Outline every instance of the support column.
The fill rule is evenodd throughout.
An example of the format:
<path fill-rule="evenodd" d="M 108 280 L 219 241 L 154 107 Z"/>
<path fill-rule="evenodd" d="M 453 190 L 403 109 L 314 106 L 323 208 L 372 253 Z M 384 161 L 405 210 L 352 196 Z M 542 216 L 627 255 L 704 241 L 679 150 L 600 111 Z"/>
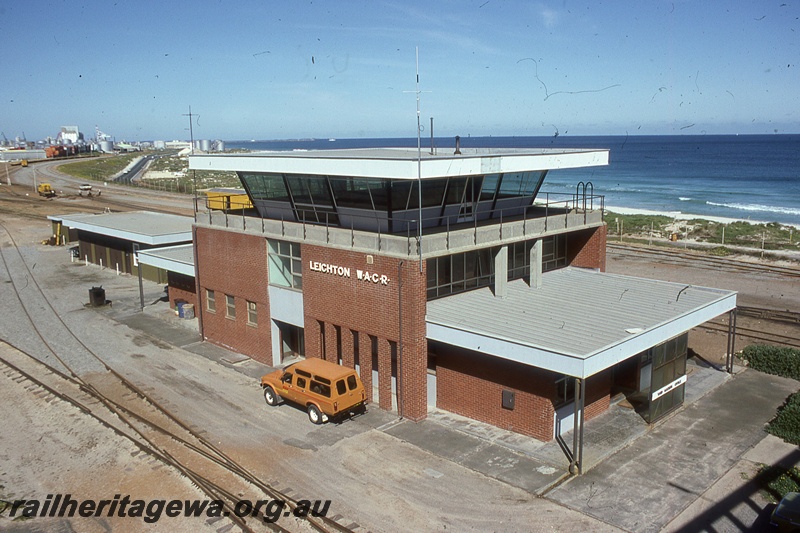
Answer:
<path fill-rule="evenodd" d="M 142 271 L 141 262 L 140 264 L 137 260 L 138 276 L 139 289 L 140 301 L 140 311 L 143 312 L 145 307 L 144 300 L 143 286 Z"/>
<path fill-rule="evenodd" d="M 543 243 L 542 239 L 537 239 L 534 243 L 531 249 L 529 258 L 530 270 L 530 283 L 529 281 L 530 288 L 541 288 L 542 284 L 542 270 Z"/>
<path fill-rule="evenodd" d="M 343 327 L 340 329 L 341 339 L 340 338 L 342 354 L 342 365 L 349 368 L 354 368 L 354 339 L 352 330 Z"/>
<path fill-rule="evenodd" d="M 367 395 L 367 401 L 373 402 L 372 363 L 373 358 L 372 349 L 372 343 L 370 335 L 360 332 L 358 336 L 359 340 L 359 354 L 360 376 Z"/>
<path fill-rule="evenodd" d="M 391 386 L 392 376 L 391 351 L 389 342 L 386 339 L 378 338 L 378 376 L 379 404 L 381 408 L 387 411 L 392 411 L 393 404 L 392 401 L 392 390 Z"/>
<path fill-rule="evenodd" d="M 494 259 L 494 280 L 494 293 L 495 297 L 504 298 L 507 296 L 508 277 L 508 246 L 501 246 Z"/>
<path fill-rule="evenodd" d="M 326 322 L 323 326 L 325 332 L 324 337 L 325 341 L 324 354 L 327 361 L 338 364 L 338 346 L 339 348 L 338 339 L 339 328 L 331 323 Z"/>
<path fill-rule="evenodd" d="M 726 371 L 731 374 L 733 373 L 733 363 L 735 351 L 736 326 L 737 318 L 737 313 L 735 308 L 729 312 L 729 321 L 726 356 Z"/>
<path fill-rule="evenodd" d="M 574 378 L 574 404 L 573 427 L 573 443 L 571 459 L 569 467 L 570 474 L 577 475 L 581 475 L 583 470 L 583 447 L 584 425 L 585 397 L 585 379 Z"/>

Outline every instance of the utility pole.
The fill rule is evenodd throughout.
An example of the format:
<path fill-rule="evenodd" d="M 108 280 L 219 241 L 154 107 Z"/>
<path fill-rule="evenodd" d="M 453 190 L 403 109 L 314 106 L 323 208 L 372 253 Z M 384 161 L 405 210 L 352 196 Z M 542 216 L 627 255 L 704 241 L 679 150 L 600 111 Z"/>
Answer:
<path fill-rule="evenodd" d="M 190 155 L 194 155 L 193 128 L 191 106 L 189 106 L 189 113 L 182 116 L 188 116 L 189 120 L 190 140 L 191 145 L 190 148 Z M 197 189 L 196 171 L 193 169 L 193 178 L 194 200 L 194 212 L 196 217 L 198 210 L 197 202 L 198 204 Z"/>

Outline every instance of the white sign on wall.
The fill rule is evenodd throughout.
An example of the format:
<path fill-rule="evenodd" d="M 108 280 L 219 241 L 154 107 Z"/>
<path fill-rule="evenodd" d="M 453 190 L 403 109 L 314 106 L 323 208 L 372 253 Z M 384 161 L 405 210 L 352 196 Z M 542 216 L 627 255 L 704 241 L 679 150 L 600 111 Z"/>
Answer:
<path fill-rule="evenodd" d="M 351 268 L 332 264 L 313 261 L 309 261 L 309 269 L 312 271 L 328 274 L 339 277 L 351 278 Z M 365 270 L 355 269 L 356 279 L 374 284 L 388 285 L 391 280 L 388 276 L 370 272 Z"/>
<path fill-rule="evenodd" d="M 687 382 L 687 376 L 683 375 L 676 380 L 672 382 L 652 393 L 651 397 L 651 401 L 655 400 L 674 389 L 683 384 Z"/>

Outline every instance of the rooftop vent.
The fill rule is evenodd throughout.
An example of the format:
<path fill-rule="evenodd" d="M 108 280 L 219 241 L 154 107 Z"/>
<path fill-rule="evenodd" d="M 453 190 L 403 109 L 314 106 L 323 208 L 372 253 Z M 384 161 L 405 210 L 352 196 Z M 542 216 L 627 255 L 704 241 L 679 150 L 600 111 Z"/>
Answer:
<path fill-rule="evenodd" d="M 454 155 L 461 155 L 460 146 L 460 136 L 456 136 L 455 139 L 455 148 Z"/>

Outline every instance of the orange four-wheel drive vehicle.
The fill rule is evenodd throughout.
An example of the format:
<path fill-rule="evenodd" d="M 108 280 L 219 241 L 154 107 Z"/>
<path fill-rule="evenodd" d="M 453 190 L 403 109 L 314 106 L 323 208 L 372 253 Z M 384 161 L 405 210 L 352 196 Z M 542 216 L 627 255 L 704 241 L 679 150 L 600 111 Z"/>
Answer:
<path fill-rule="evenodd" d="M 263 376 L 261 382 L 266 402 L 271 406 L 278 405 L 283 399 L 304 407 L 312 423 L 320 424 L 363 407 L 366 400 L 366 394 L 362 383 L 357 373 L 352 369 L 317 358 L 309 358 Z"/>

